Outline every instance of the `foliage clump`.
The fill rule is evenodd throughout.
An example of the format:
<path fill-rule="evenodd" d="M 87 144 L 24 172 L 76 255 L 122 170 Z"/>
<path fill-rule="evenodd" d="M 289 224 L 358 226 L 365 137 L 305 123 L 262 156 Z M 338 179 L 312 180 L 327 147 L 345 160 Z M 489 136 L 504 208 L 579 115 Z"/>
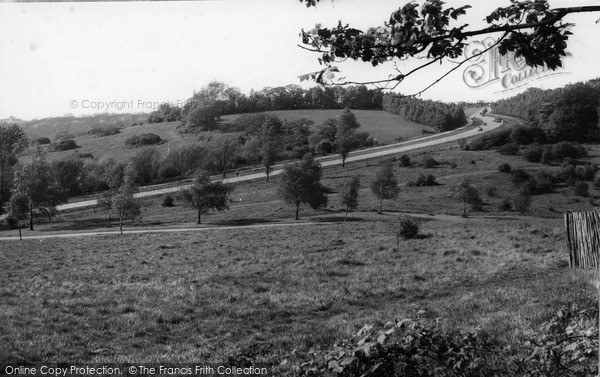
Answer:
<path fill-rule="evenodd" d="M 573 304 L 562 308 L 548 321 L 542 324 L 537 333 L 517 337 L 511 345 L 476 330 L 468 331 L 447 331 L 439 322 L 420 318 L 426 311 L 420 310 L 415 318 L 396 320 L 377 327 L 366 325 L 351 338 L 338 341 L 332 347 L 310 350 L 308 360 L 302 360 L 291 368 L 296 375 L 311 376 L 337 376 L 394 377 L 398 376 L 473 377 L 480 376 L 493 377 L 510 376 L 555 377 L 571 376 L 578 377 L 597 375 L 598 342 L 597 309 L 583 310 Z"/>
<path fill-rule="evenodd" d="M 430 174 L 427 175 L 421 174 L 417 177 L 417 179 L 409 181 L 406 185 L 410 187 L 414 186 L 418 187 L 431 186 L 435 186 L 439 185 L 434 175 Z"/>
<path fill-rule="evenodd" d="M 51 144 L 49 149 L 52 151 L 63 151 L 75 149 L 79 147 L 73 139 L 61 139 Z"/>
<path fill-rule="evenodd" d="M 506 173 L 510 173 L 512 169 L 511 165 L 507 163 L 502 163 L 504 164 L 499 165 L 498 170 L 501 172 Z"/>
<path fill-rule="evenodd" d="M 127 147 L 133 148 L 140 147 L 148 145 L 154 145 L 162 143 L 163 141 L 160 136 L 152 133 L 142 133 L 144 134 L 135 135 L 128 138 L 124 142 Z"/>
<path fill-rule="evenodd" d="M 405 239 L 413 239 L 418 237 L 420 228 L 419 222 L 412 218 L 407 217 L 403 218 L 400 218 L 399 222 L 398 235 Z"/>

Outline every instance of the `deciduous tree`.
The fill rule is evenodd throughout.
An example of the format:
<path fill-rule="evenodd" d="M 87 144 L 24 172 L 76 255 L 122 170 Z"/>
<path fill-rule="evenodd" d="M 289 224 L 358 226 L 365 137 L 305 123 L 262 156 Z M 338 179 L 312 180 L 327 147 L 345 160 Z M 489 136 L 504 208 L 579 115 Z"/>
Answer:
<path fill-rule="evenodd" d="M 468 179 L 463 179 L 458 185 L 454 187 L 455 197 L 462 202 L 463 210 L 463 216 L 466 217 L 467 215 L 467 204 L 470 205 L 472 210 L 481 210 L 483 202 L 481 198 L 477 189 L 473 187 Z"/>
<path fill-rule="evenodd" d="M 328 199 L 325 194 L 326 189 L 320 182 L 322 175 L 322 170 L 320 164 L 313 159 L 308 153 L 301 162 L 288 165 L 284 168 L 282 176 L 278 186 L 278 195 L 288 204 L 296 206 L 295 219 L 299 220 L 299 206 L 303 203 L 309 204 L 314 209 L 327 205 Z"/>
<path fill-rule="evenodd" d="M 281 120 L 275 116 L 269 115 L 265 117 L 261 129 L 259 139 L 261 143 L 260 153 L 262 159 L 262 163 L 265 168 L 266 180 L 269 181 L 271 167 L 274 163 L 277 157 L 277 153 L 280 148 L 280 143 L 283 127 Z"/>
<path fill-rule="evenodd" d="M 10 198 L 9 186 L 10 184 L 9 179 L 14 165 L 17 161 L 17 157 L 27 146 L 27 138 L 22 128 L 15 124 L 0 124 L 0 212 L 1 214 L 2 205 Z"/>
<path fill-rule="evenodd" d="M 323 84 L 374 84 L 383 87 L 397 87 L 406 77 L 445 59 L 460 60 L 464 53 L 464 48 L 469 38 L 482 35 L 495 34 L 499 36 L 496 42 L 488 48 L 480 50 L 477 57 L 497 45 L 502 55 L 512 51 L 517 57 L 522 57 L 529 66 L 535 67 L 545 65 L 551 69 L 562 66 L 562 57 L 566 55 L 567 42 L 570 34 L 569 23 L 562 21 L 568 14 L 600 11 L 600 6 L 577 6 L 551 9 L 547 0 L 514 0 L 507 6 L 498 8 L 485 18 L 489 26 L 479 29 L 469 29 L 467 24 L 453 24 L 454 20 L 467 13 L 471 5 L 444 8 L 443 0 L 427 0 L 421 5 L 415 2 L 408 3 L 392 13 L 384 25 L 369 28 L 365 31 L 342 24 L 329 28 L 318 26 L 310 30 L 301 32 L 303 47 L 320 55 L 319 62 L 326 66 L 322 70 L 301 76 L 301 80 L 311 79 Z M 424 56 L 425 62 L 406 72 L 399 70 L 385 79 L 365 82 L 358 82 L 335 77 L 339 70 L 335 63 L 348 59 L 367 62 L 375 66 L 388 61 L 402 60 Z M 319 0 L 299 0 L 313 7 Z M 441 80 L 448 72 L 423 89 L 419 94 Z M 469 60 L 464 57 L 450 72 Z"/>
<path fill-rule="evenodd" d="M 20 193 L 11 196 L 9 203 L 7 220 L 9 225 L 13 228 L 17 228 L 19 232 L 19 237 L 22 241 L 21 221 L 27 219 L 28 214 L 29 210 L 29 201 L 27 197 Z"/>
<path fill-rule="evenodd" d="M 361 126 L 356 119 L 355 114 L 351 112 L 349 108 L 345 108 L 341 114 L 338 117 L 336 124 L 335 142 L 337 151 L 342 156 L 342 167 L 345 167 L 345 162 L 347 157 L 350 152 L 358 147 L 358 140 L 356 137 L 356 130 Z"/>
<path fill-rule="evenodd" d="M 31 162 L 25 164 L 21 170 L 16 175 L 14 183 L 14 195 L 21 195 L 27 198 L 28 202 L 30 225 L 30 230 L 33 230 L 34 211 L 44 212 L 50 215 L 54 213 L 53 209 L 56 205 L 66 201 L 67 196 L 65 191 L 58 186 L 52 176 L 50 167 L 41 153 L 38 153 Z"/>
<path fill-rule="evenodd" d="M 378 171 L 374 180 L 371 184 L 371 190 L 378 200 L 379 200 L 378 213 L 381 213 L 382 204 L 383 200 L 396 199 L 400 191 L 393 169 L 392 164 L 386 164 Z"/>
<path fill-rule="evenodd" d="M 182 199 L 190 206 L 198 211 L 197 223 L 201 225 L 201 215 L 206 213 L 210 210 L 222 211 L 228 209 L 228 196 L 233 188 L 221 182 L 211 182 L 208 173 L 205 171 L 200 171 L 195 177 L 192 186 L 182 191 Z"/>
<path fill-rule="evenodd" d="M 130 175 L 126 175 L 116 194 L 112 196 L 110 212 L 119 219 L 119 223 L 120 233 L 123 234 L 123 220 L 127 219 L 132 220 L 138 218 L 141 214 L 139 201 L 133 197 L 136 190 L 132 177 Z"/>
<path fill-rule="evenodd" d="M 360 181 L 359 177 L 354 176 L 345 183 L 340 192 L 340 200 L 342 204 L 345 208 L 345 215 L 344 222 L 347 222 L 347 217 L 349 210 L 355 210 L 358 206 L 358 199 L 359 193 Z"/>

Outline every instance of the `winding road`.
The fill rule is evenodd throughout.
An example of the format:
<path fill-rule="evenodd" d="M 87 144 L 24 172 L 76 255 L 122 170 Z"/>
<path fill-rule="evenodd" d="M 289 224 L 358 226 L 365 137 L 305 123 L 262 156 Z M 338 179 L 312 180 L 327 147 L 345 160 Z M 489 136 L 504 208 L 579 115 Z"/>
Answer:
<path fill-rule="evenodd" d="M 503 124 L 500 122 L 494 122 L 494 116 L 483 116 L 477 113 L 469 117 L 469 122 L 462 128 L 409 141 L 359 150 L 350 153 L 346 160 L 346 163 L 365 160 L 383 156 L 409 152 L 417 149 L 429 147 L 457 141 L 461 139 L 470 137 L 490 131 Z M 136 198 L 163 195 L 161 194 L 172 193 L 190 186 L 188 179 L 185 183 L 175 186 L 146 190 L 135 194 Z M 90 199 L 59 205 L 56 207 L 58 211 L 62 211 L 89 207 L 97 205 L 97 199 Z M 263 172 L 258 172 L 245 175 L 238 177 L 226 178 L 222 180 L 225 183 L 234 183 L 259 179 L 264 179 L 267 175 Z M 322 167 L 342 165 L 342 160 L 340 155 L 315 158 L 320 162 Z M 486 126 L 478 127 L 472 127 L 473 118 L 480 118 Z M 274 176 L 281 174 L 283 170 L 283 165 L 278 165 L 269 175 Z"/>

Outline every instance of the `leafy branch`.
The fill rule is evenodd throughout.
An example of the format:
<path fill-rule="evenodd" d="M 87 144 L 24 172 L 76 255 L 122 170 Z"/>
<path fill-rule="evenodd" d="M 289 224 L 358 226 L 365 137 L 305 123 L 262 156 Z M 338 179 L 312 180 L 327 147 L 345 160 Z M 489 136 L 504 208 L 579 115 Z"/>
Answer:
<path fill-rule="evenodd" d="M 550 9 L 547 0 L 511 0 L 510 6 L 498 8 L 485 19 L 490 26 L 474 30 L 466 30 L 467 24 L 451 27 L 450 23 L 466 13 L 470 6 L 444 8 L 443 0 L 428 0 L 420 7 L 414 2 L 404 5 L 390 15 L 389 21 L 382 26 L 368 28 L 365 32 L 340 23 L 334 28 L 325 28 L 319 25 L 308 31 L 301 30 L 302 43 L 301 48 L 322 55 L 317 59 L 324 69 L 300 76 L 300 80 L 312 80 L 323 85 L 371 84 L 383 89 L 394 88 L 408 76 L 444 59 L 456 59 L 463 56 L 467 38 L 496 33 L 505 33 L 494 46 L 498 46 L 500 54 L 514 53 L 516 57 L 523 57 L 529 66 L 546 66 L 553 70 L 561 66 L 572 24 L 561 22 L 570 13 L 600 12 L 600 6 L 585 6 Z M 334 64 L 349 59 L 371 63 L 372 67 L 393 60 L 406 60 L 411 58 L 429 59 L 429 61 L 404 74 L 399 71 L 385 79 L 369 81 L 355 81 L 336 77 L 340 69 Z M 471 58 L 467 58 L 428 87 L 415 94 L 421 94 Z M 319 0 L 299 0 L 309 6 L 315 6 Z"/>

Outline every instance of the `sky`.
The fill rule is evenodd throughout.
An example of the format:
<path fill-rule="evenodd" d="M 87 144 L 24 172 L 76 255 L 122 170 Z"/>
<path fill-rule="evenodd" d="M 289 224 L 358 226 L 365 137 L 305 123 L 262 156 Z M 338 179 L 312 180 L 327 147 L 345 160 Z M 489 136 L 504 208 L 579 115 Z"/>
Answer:
<path fill-rule="evenodd" d="M 317 23 L 333 27 L 339 20 L 359 29 L 381 25 L 404 1 L 378 0 L 323 0 L 314 8 L 308 8 L 296 0 L 219 0 L 213 1 L 142 2 L 22 3 L 0 2 L 0 120 L 12 116 L 26 120 L 54 116 L 128 112 L 151 112 L 162 102 L 181 104 L 210 81 L 217 80 L 238 88 L 247 95 L 251 89 L 297 84 L 306 88 L 315 84 L 300 81 L 298 76 L 321 69 L 316 54 L 298 48 L 300 29 L 310 30 Z M 530 87 L 552 88 L 600 76 L 600 45 L 593 36 L 600 34 L 599 14 L 570 15 L 564 20 L 576 23 L 569 44 L 570 56 L 565 59 L 564 68 L 556 72 L 542 72 L 530 77 L 513 69 L 502 73 L 493 81 L 488 68 L 489 60 L 466 64 L 423 94 L 421 98 L 450 101 L 494 100 L 512 96 Z M 370 64 L 349 62 L 340 65 L 344 76 L 355 81 L 385 78 L 394 71 L 392 64 L 374 68 Z M 395 91 L 412 95 L 454 66 L 448 62 L 419 73 L 399 85 Z M 483 18 L 497 7 L 508 5 L 508 0 L 481 0 L 459 20 L 473 28 L 484 25 Z M 600 0 L 550 1 L 552 7 L 579 5 L 600 5 Z M 398 69 L 408 70 L 414 62 L 398 62 Z M 448 0 L 448 5 L 461 6 L 468 1 Z M 480 39 L 473 39 L 472 49 L 476 47 Z"/>

